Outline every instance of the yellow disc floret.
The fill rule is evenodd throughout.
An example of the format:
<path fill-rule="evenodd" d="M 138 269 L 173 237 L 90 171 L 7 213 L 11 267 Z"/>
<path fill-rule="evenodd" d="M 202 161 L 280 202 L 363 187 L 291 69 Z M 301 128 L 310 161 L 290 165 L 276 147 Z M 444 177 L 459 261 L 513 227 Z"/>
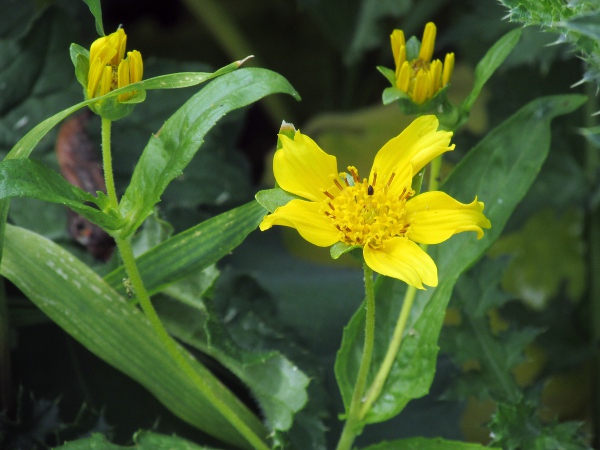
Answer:
<path fill-rule="evenodd" d="M 389 194 L 389 187 L 393 179 L 388 180 L 384 183 L 377 184 L 377 172 L 374 172 L 373 178 L 370 183 L 366 179 L 360 180 L 356 168 L 349 167 L 350 176 L 344 173 L 340 174 L 342 182 L 338 178 L 334 179 L 335 186 L 324 192 L 326 198 L 321 211 L 329 218 L 340 233 L 340 241 L 350 245 L 370 246 L 375 249 L 383 247 L 388 239 L 398 236 L 405 236 L 409 226 L 405 216 L 405 207 L 407 199 L 415 193 L 411 190 L 405 188 L 400 196 Z"/>

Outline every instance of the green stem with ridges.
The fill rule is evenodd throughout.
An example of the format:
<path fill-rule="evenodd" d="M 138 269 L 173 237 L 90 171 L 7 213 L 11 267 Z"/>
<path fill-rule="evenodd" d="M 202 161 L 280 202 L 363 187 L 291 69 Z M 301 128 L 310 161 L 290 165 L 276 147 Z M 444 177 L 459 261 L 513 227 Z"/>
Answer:
<path fill-rule="evenodd" d="M 136 296 L 143 311 L 167 351 L 173 359 L 205 397 L 224 418 L 257 450 L 269 450 L 263 439 L 259 436 L 216 395 L 195 370 L 175 341 L 167 332 L 151 302 L 137 266 L 129 238 L 114 237 L 127 274 Z M 118 200 L 114 182 L 111 152 L 111 121 L 102 117 L 102 148 L 104 172 L 108 198 L 113 209 L 118 212 Z"/>
<path fill-rule="evenodd" d="M 360 413 L 372 357 L 375 335 L 375 296 L 373 280 L 373 271 L 365 263 L 363 264 L 364 274 L 366 305 L 365 334 L 365 339 L 363 353 L 352 398 L 347 417 L 340 439 L 338 443 L 337 450 L 350 450 L 355 438 L 360 431 L 355 430 L 360 423 L 361 419 Z"/>
<path fill-rule="evenodd" d="M 231 425 L 235 427 L 246 440 L 256 449 L 265 450 L 269 449 L 262 439 L 258 436 L 211 390 L 193 368 L 173 339 L 167 332 L 150 300 L 137 266 L 130 242 L 126 239 L 116 238 L 116 242 L 124 264 L 130 282 L 141 307 L 161 341 L 173 359 L 194 383 L 207 399 Z"/>
<path fill-rule="evenodd" d="M 389 375 L 393 364 L 400 348 L 406 326 L 415 297 L 417 289 L 413 286 L 409 285 L 407 288 L 399 317 L 394 330 L 391 341 L 383 361 L 367 394 L 360 412 L 360 418 L 363 419 L 379 396 Z"/>
<path fill-rule="evenodd" d="M 106 188 L 111 207 L 116 211 L 118 210 L 118 201 L 115 187 L 112 164 L 111 147 L 111 120 L 102 118 L 101 123 L 102 153 L 104 173 Z"/>

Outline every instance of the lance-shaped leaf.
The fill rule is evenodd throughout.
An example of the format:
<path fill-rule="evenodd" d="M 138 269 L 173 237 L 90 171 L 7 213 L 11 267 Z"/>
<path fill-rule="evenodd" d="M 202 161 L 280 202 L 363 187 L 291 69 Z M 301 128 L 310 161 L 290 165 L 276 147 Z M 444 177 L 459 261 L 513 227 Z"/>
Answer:
<path fill-rule="evenodd" d="M 548 154 L 550 142 L 550 123 L 554 117 L 571 112 L 585 102 L 585 96 L 567 95 L 540 98 L 528 104 L 487 135 L 457 166 L 443 185 L 444 191 L 461 201 L 471 201 L 476 194 L 485 204 L 485 213 L 492 223 L 492 227 L 481 240 L 476 240 L 472 233 L 462 233 L 441 244 L 430 247 L 430 253 L 438 268 L 439 282 L 437 288 L 418 292 L 405 331 L 402 344 L 383 388 L 364 419 L 365 423 L 381 422 L 398 414 L 410 400 L 427 394 L 434 378 L 438 348 L 437 342 L 447 305 L 454 285 L 461 274 L 477 261 L 500 234 L 512 212 L 532 184 Z M 385 277 L 379 277 L 376 283 L 376 343 L 369 378 L 369 385 L 379 368 L 396 324 L 406 288 L 403 282 Z M 360 307 L 344 331 L 343 343 L 336 360 L 336 375 L 346 407 L 350 404 L 353 388 L 361 357 L 364 337 L 364 307 Z"/>
<path fill-rule="evenodd" d="M 285 93 L 300 98 L 292 86 L 279 74 L 263 69 L 253 68 L 239 70 L 224 76 L 211 83 L 186 102 L 164 125 L 157 135 L 152 136 L 134 171 L 131 182 L 122 199 L 121 212 L 130 224 L 123 232 L 123 236 L 127 236 L 136 230 L 152 211 L 168 184 L 183 171 L 200 147 L 206 134 L 220 118 L 231 111 L 248 105 L 267 95 L 275 93 Z"/>
<path fill-rule="evenodd" d="M 147 319 L 140 310 L 129 303 L 85 264 L 51 241 L 39 235 L 7 224 L 4 245 L 4 252 L 0 272 L 14 284 L 52 320 L 94 354 L 140 383 L 177 416 L 196 427 L 230 444 L 243 448 L 249 448 L 249 444 L 218 411 L 180 367 L 175 363 Z M 189 362 L 213 394 L 252 430 L 258 437 L 266 437 L 266 432 L 259 420 L 197 360 L 187 355 Z"/>
<path fill-rule="evenodd" d="M 100 36 L 104 36 L 105 34 L 103 26 L 102 15 L 100 0 L 83 0 L 88 6 L 95 20 L 96 31 Z"/>
<path fill-rule="evenodd" d="M 39 142 L 51 129 L 64 119 L 78 110 L 94 102 L 110 98 L 120 94 L 136 90 L 171 89 L 188 87 L 200 84 L 210 79 L 230 72 L 238 68 L 243 61 L 239 61 L 230 64 L 212 73 L 196 72 L 177 73 L 159 76 L 128 85 L 122 88 L 114 90 L 103 96 L 81 102 L 62 111 L 46 119 L 38 124 L 17 142 L 6 157 L 8 159 L 15 159 L 28 157 Z"/>
<path fill-rule="evenodd" d="M 142 255 L 136 260 L 147 290 L 153 294 L 163 289 L 169 285 L 205 268 L 214 263 L 229 253 L 242 242 L 251 231 L 255 230 L 266 213 L 265 209 L 257 203 L 253 201 L 244 205 L 205 221 L 163 242 Z M 126 277 L 124 267 L 119 267 L 105 277 L 106 281 L 114 288 L 123 293 L 126 292 L 121 280 Z"/>
<path fill-rule="evenodd" d="M 77 187 L 72 185 L 56 172 L 37 161 L 26 159 L 8 160 L 0 162 L 0 199 L 7 199 L 13 197 L 30 197 L 53 203 L 63 204 L 107 230 L 115 230 L 123 226 L 123 220 L 103 212 L 86 204 L 87 203 L 102 203 L 99 199 Z"/>
<path fill-rule="evenodd" d="M 506 34 L 493 45 L 477 65 L 475 71 L 475 78 L 473 87 L 471 91 L 461 104 L 461 108 L 463 112 L 468 114 L 481 91 L 483 87 L 488 80 L 507 57 L 519 41 L 522 33 L 522 29 L 514 29 Z"/>

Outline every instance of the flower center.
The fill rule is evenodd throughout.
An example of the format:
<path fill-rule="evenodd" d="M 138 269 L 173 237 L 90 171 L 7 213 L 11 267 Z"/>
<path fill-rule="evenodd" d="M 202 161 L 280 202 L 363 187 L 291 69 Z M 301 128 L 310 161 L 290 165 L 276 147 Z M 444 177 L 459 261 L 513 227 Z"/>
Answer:
<path fill-rule="evenodd" d="M 389 188 L 396 174 L 392 174 L 389 180 L 378 180 L 376 171 L 370 183 L 364 178 L 361 183 L 356 167 L 348 167 L 350 174 L 339 174 L 344 183 L 340 182 L 337 176 L 333 179 L 335 186 L 324 192 L 327 197 L 322 209 L 323 213 L 329 217 L 334 225 L 340 232 L 340 241 L 350 245 L 368 245 L 373 248 L 378 248 L 384 246 L 386 240 L 396 236 L 404 236 L 409 226 L 405 217 L 405 204 L 407 199 L 415 193 L 406 187 L 399 196 L 389 194 Z"/>

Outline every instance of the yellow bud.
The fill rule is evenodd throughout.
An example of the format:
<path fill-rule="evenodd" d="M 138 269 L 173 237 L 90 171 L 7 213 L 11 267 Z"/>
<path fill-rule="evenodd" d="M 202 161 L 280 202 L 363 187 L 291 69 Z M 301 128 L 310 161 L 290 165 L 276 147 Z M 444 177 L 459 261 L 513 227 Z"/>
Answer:
<path fill-rule="evenodd" d="M 101 75 L 99 96 L 102 96 L 110 92 L 112 84 L 113 78 L 113 70 L 111 66 L 105 66 L 103 70 Z"/>
<path fill-rule="evenodd" d="M 426 72 L 420 69 L 416 76 L 415 83 L 413 93 L 413 101 L 418 104 L 422 104 L 429 98 L 430 86 L 429 78 Z"/>
<path fill-rule="evenodd" d="M 397 78 L 397 87 L 404 92 L 408 93 L 409 88 L 410 84 L 411 72 L 410 64 L 405 60 L 400 69 L 399 74 Z"/>
<path fill-rule="evenodd" d="M 444 63 L 442 79 L 442 87 L 447 85 L 449 83 L 451 76 L 453 72 L 455 57 L 454 58 L 454 53 L 450 53 L 446 55 Z"/>
<path fill-rule="evenodd" d="M 397 71 L 406 60 L 406 46 L 404 34 L 402 30 L 395 29 L 390 36 L 393 55 Z"/>
<path fill-rule="evenodd" d="M 430 62 L 433 54 L 435 44 L 436 34 L 436 26 L 432 21 L 426 24 L 424 32 L 419 54 L 419 59 L 423 61 Z"/>

